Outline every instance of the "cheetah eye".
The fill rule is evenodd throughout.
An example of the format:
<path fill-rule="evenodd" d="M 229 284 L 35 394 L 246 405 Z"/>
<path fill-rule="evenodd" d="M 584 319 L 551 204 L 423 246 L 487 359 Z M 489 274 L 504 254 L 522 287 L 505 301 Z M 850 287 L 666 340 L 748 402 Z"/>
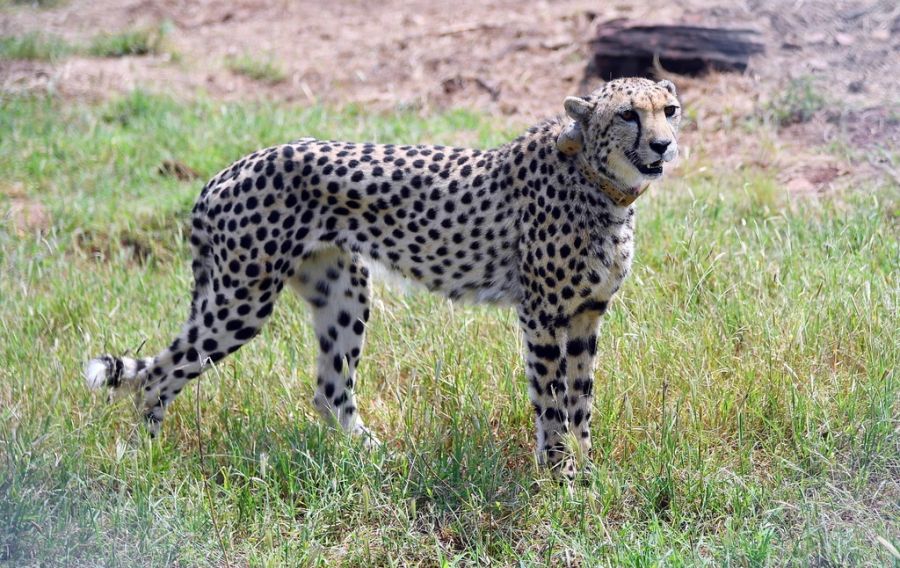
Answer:
<path fill-rule="evenodd" d="M 625 110 L 619 114 L 620 118 L 621 118 L 627 122 L 632 122 L 636 121 L 638 117 L 636 112 L 632 110 Z"/>
<path fill-rule="evenodd" d="M 678 107 L 674 105 L 669 105 L 664 108 L 664 112 L 666 117 L 670 117 L 674 116 L 677 111 Z"/>

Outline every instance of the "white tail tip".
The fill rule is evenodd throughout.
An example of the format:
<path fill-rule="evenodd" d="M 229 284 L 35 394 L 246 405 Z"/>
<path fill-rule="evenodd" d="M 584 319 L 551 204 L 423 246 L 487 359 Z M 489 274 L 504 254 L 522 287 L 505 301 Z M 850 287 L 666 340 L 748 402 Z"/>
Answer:
<path fill-rule="evenodd" d="M 97 389 L 105 386 L 107 382 L 108 370 L 107 364 L 102 359 L 92 359 L 86 364 L 84 374 L 87 384 L 90 389 Z"/>

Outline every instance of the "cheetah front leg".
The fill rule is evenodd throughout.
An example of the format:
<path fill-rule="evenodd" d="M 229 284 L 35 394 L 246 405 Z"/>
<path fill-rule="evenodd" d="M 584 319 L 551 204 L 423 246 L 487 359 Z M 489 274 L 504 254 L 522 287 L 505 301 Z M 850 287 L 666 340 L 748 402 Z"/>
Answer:
<path fill-rule="evenodd" d="M 569 423 L 567 408 L 566 360 L 564 351 L 565 341 L 565 328 L 531 329 L 529 324 L 534 324 L 534 319 L 522 317 L 525 347 L 525 363 L 526 373 L 529 383 L 529 393 L 535 414 L 537 439 L 536 451 L 539 464 L 550 466 L 553 472 L 570 480 L 575 478 L 574 460 L 566 445 Z"/>
<path fill-rule="evenodd" d="M 600 320 L 599 313 L 581 313 L 569 322 L 566 347 L 567 385 L 568 402 L 567 407 L 570 427 L 578 442 L 582 454 L 586 457 L 590 456 L 591 444 L 589 423 L 592 415 L 594 365 L 597 343 L 597 331 Z"/>

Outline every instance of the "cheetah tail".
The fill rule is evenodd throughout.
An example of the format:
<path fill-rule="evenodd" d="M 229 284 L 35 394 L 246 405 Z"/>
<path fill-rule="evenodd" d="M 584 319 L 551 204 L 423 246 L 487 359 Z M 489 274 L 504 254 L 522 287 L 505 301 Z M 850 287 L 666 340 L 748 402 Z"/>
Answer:
<path fill-rule="evenodd" d="M 104 387 L 115 389 L 122 387 L 137 388 L 146 374 L 147 370 L 153 361 L 153 357 L 136 359 L 127 357 L 116 357 L 108 355 L 103 355 L 87 362 L 84 371 L 85 378 L 90 389 L 98 389 Z"/>

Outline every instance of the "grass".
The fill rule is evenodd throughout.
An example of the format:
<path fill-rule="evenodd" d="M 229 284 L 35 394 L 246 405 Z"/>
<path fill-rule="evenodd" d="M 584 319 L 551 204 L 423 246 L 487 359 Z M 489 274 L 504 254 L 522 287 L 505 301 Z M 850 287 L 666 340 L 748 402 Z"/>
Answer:
<path fill-rule="evenodd" d="M 831 201 L 791 203 L 770 176 L 748 169 L 725 179 L 699 175 L 688 162 L 682 180 L 670 179 L 640 203 L 636 268 L 604 322 L 596 388 L 593 468 L 572 491 L 544 478 L 531 462 L 532 428 L 514 316 L 509 310 L 459 306 L 420 292 L 379 286 L 360 376 L 360 410 L 391 451 L 370 454 L 319 426 L 312 409 L 314 339 L 303 304 L 286 292 L 261 337 L 184 392 L 169 413 L 162 438 L 152 442 L 142 436 L 128 401 L 110 405 L 84 388 L 79 369 L 88 356 L 106 351 L 153 351 L 168 342 L 188 309 L 190 272 L 186 239 L 188 213 L 200 187 L 157 175 L 162 160 L 179 160 L 208 176 L 253 148 L 306 135 L 383 141 L 494 145 L 511 135 L 483 116 L 458 111 L 424 118 L 409 114 L 371 116 L 359 111 L 174 101 L 138 93 L 105 105 L 69 107 L 52 99 L 13 98 L 0 101 L 0 196 L 14 184 L 20 197 L 46 206 L 52 220 L 41 233 L 25 234 L 0 226 L 0 502 L 0 564 L 105 566 L 222 565 L 254 566 L 563 565 L 655 566 L 900 565 L 890 548 L 900 546 L 900 380 L 898 376 L 897 187 L 884 187 Z"/>
<path fill-rule="evenodd" d="M 230 58 L 226 61 L 226 67 L 234 73 L 248 77 L 254 80 L 271 84 L 277 84 L 283 82 L 287 77 L 285 72 L 279 64 L 272 58 L 263 59 L 259 59 L 247 54 L 242 55 Z"/>
<path fill-rule="evenodd" d="M 73 53 L 74 47 L 58 36 L 38 33 L 28 33 L 20 36 L 0 36 L 0 59 L 15 59 L 46 60 L 55 61 Z"/>
<path fill-rule="evenodd" d="M 86 52 L 90 55 L 98 57 L 113 57 L 136 56 L 158 54 L 164 50 L 164 42 L 167 31 L 165 25 L 154 29 L 146 28 L 128 30 L 112 34 L 101 34 L 94 37 L 86 48 Z"/>
<path fill-rule="evenodd" d="M 41 8 L 53 8 L 64 4 L 67 0 L 0 0 L 0 7 L 3 7 L 7 5 L 14 5 L 27 6 Z"/>
<path fill-rule="evenodd" d="M 815 114 L 826 106 L 827 101 L 811 76 L 802 76 L 790 80 L 783 90 L 777 94 L 769 104 L 766 113 L 771 116 L 777 125 L 784 126 L 810 121 Z"/>
<path fill-rule="evenodd" d="M 167 47 L 165 39 L 171 29 L 171 24 L 164 23 L 154 28 L 144 28 L 127 30 L 116 33 L 102 33 L 93 37 L 85 44 L 69 42 L 57 35 L 33 32 L 20 35 L 0 36 L 0 59 L 15 59 L 56 61 L 71 55 L 82 54 L 97 57 L 117 57 L 151 55 L 159 54 L 168 51 L 174 55 Z"/>

